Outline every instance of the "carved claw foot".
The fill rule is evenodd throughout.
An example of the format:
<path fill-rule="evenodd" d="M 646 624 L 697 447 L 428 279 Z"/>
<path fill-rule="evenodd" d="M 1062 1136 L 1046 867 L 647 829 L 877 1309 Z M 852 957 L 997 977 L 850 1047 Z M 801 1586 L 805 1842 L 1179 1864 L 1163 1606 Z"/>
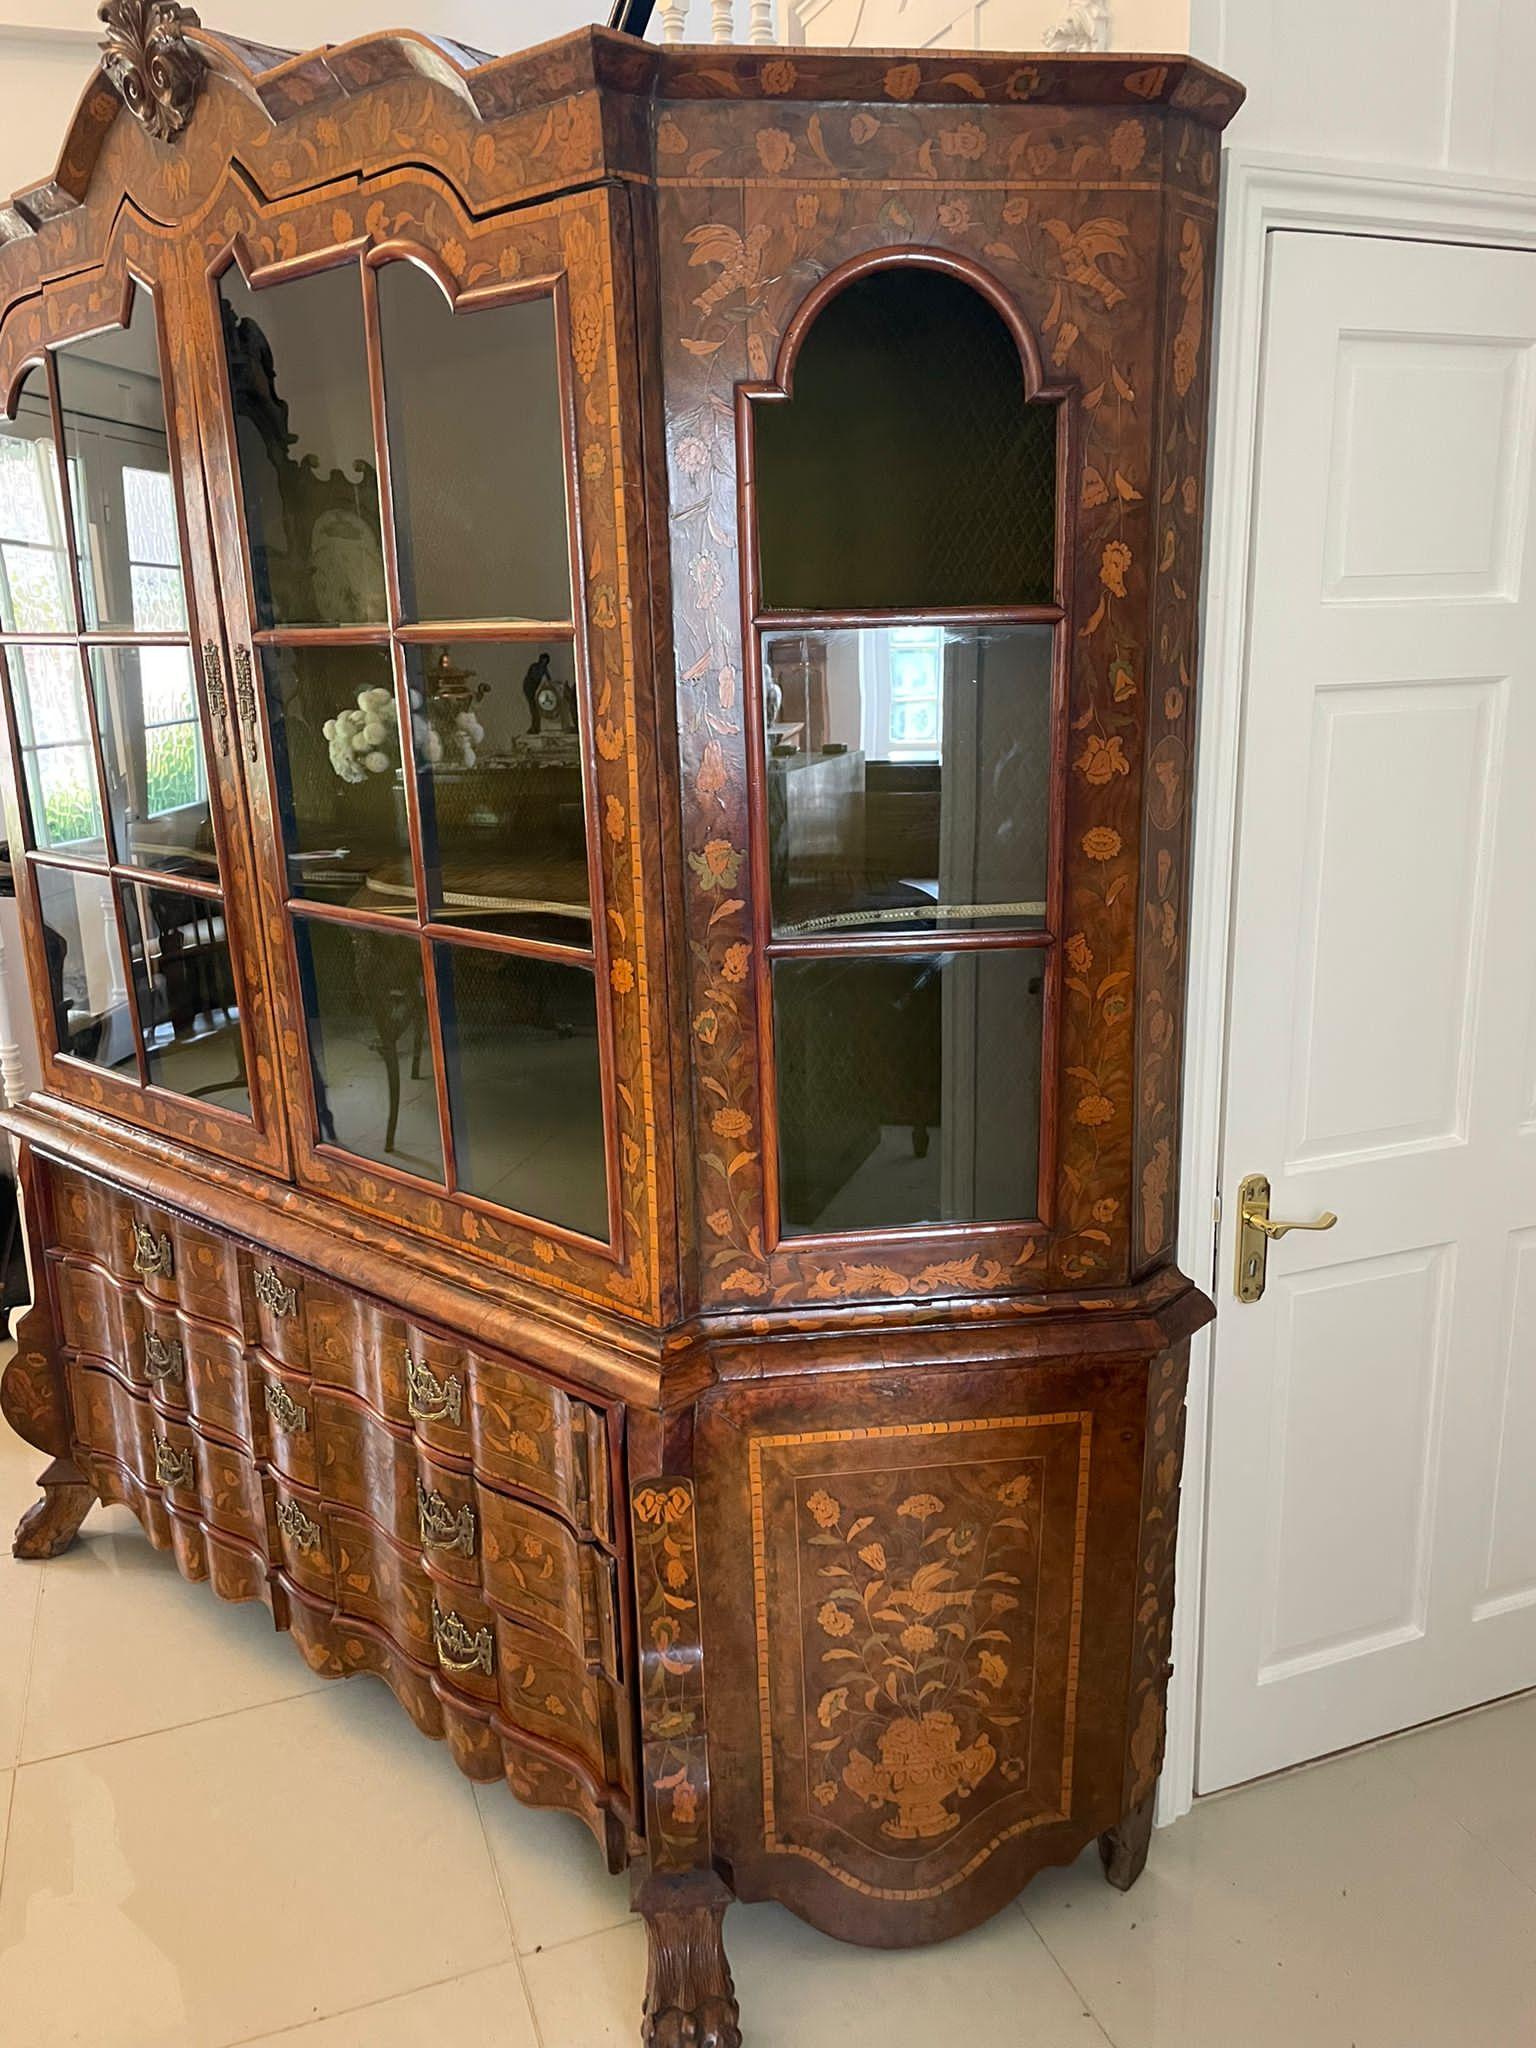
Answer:
<path fill-rule="evenodd" d="M 1148 1795 L 1119 1825 L 1100 1836 L 1099 1846 L 1107 1881 L 1121 1891 L 1128 1890 L 1142 1874 L 1146 1864 L 1151 1840 L 1155 1792 Z"/>
<path fill-rule="evenodd" d="M 646 1879 L 635 1901 L 647 1924 L 649 1956 L 642 2036 L 646 2048 L 742 2048 L 738 2006 L 723 1944 L 721 1923 L 731 1895 L 719 1880 L 705 1873 Z"/>
<path fill-rule="evenodd" d="M 58 1459 L 40 1477 L 43 1497 L 24 1514 L 13 1537 L 13 1555 L 20 1560 L 45 1560 L 62 1554 L 74 1541 L 86 1515 L 96 1499 L 95 1491 L 72 1464 Z"/>

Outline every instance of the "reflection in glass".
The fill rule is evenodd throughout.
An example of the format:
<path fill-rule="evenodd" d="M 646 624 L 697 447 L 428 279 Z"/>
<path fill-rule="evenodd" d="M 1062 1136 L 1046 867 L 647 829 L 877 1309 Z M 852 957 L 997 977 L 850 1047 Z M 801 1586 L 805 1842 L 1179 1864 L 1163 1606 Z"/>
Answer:
<path fill-rule="evenodd" d="M 488 643 L 408 649 L 407 658 L 422 796 L 423 840 L 434 917 L 580 947 L 591 946 L 591 916 L 573 644 Z"/>
<path fill-rule="evenodd" d="M 299 916 L 293 924 L 306 1021 L 320 1139 L 357 1155 L 441 1182 L 443 1154 L 427 1033 L 426 1009 L 419 942 L 413 937 Z"/>
<path fill-rule="evenodd" d="M 251 1107 L 224 907 L 219 900 L 138 883 L 120 883 L 126 938 L 150 1083 L 247 1116 Z"/>
<path fill-rule="evenodd" d="M 218 870 L 195 679 L 189 650 L 184 647 L 92 648 L 89 653 L 106 774 L 107 798 L 119 862 L 216 879 Z"/>
<path fill-rule="evenodd" d="M 383 265 L 377 277 L 403 613 L 413 619 L 511 618 L 558 621 L 572 617 L 566 486 L 553 300 L 543 295 L 456 315 L 431 277 L 412 262 Z"/>
<path fill-rule="evenodd" d="M 409 916 L 416 912 L 391 656 L 387 647 L 265 648 L 263 663 L 290 894 Z"/>
<path fill-rule="evenodd" d="M 780 934 L 890 929 L 1040 928 L 1044 924 L 1049 858 L 1053 627 L 969 628 L 913 626 L 766 635 L 764 646 L 771 874 L 775 929 Z"/>
<path fill-rule="evenodd" d="M 220 279 L 223 327 L 257 617 L 260 625 L 380 623 L 387 616 L 359 268 L 350 263 L 252 292 L 233 268 Z"/>
<path fill-rule="evenodd" d="M 133 1026 L 121 948 L 113 908 L 110 882 L 106 875 L 34 865 L 53 1022 L 54 1044 L 59 1052 L 137 1079 Z"/>
<path fill-rule="evenodd" d="M 998 312 L 968 283 L 910 264 L 873 273 L 848 286 L 820 311 L 797 359 L 791 400 L 753 408 L 762 604 L 780 610 L 1019 606 L 1053 601 L 1056 486 L 1056 409 L 1025 403 L 1019 350 Z"/>
<path fill-rule="evenodd" d="M 9 646 L 4 653 L 14 703 L 35 847 L 68 851 L 78 857 L 105 858 L 105 839 L 79 654 L 73 646 Z"/>
<path fill-rule="evenodd" d="M 1048 954 L 1043 948 L 1016 950 L 777 960 L 772 966 L 780 1144 L 781 1212 L 787 1235 L 945 1222 L 1028 1220 L 1037 1204 L 1042 1017 Z"/>
<path fill-rule="evenodd" d="M 609 1234 L 594 974 L 591 969 L 464 946 L 435 947 L 459 1186 L 467 1193 L 606 1242 Z"/>
<path fill-rule="evenodd" d="M 186 628 L 186 606 L 153 302 L 144 290 L 135 288 L 127 328 L 113 328 L 61 345 L 55 354 L 87 628 L 177 632 Z"/>
<path fill-rule="evenodd" d="M 45 371 L 40 366 L 29 372 L 22 382 L 15 419 L 0 419 L 0 628 L 9 631 L 54 633 L 75 631 L 62 506 Z"/>

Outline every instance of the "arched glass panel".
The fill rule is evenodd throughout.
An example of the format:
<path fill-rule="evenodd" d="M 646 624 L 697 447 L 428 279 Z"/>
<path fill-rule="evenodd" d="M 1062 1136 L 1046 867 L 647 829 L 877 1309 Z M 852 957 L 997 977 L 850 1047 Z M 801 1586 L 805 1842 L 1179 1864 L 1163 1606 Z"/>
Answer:
<path fill-rule="evenodd" d="M 905 264 L 850 283 L 818 315 L 795 364 L 792 401 L 756 407 L 756 479 L 761 605 L 769 611 L 1019 607 L 1053 602 L 1057 411 L 1023 402 L 1021 359 L 1013 337 L 997 311 L 966 282 L 930 268 Z"/>
<path fill-rule="evenodd" d="M 985 295 L 957 276 L 904 261 L 853 281 L 823 305 L 798 347 L 789 396 L 751 402 L 757 536 L 755 627 L 764 733 L 763 821 L 769 876 L 764 942 L 777 1119 L 777 1228 L 780 1236 L 841 1236 L 926 1225 L 1028 1222 L 1040 1201 L 1043 1071 L 1057 971 L 1052 920 L 1062 622 L 1056 565 L 1058 404 L 1030 398 L 1016 334 Z"/>

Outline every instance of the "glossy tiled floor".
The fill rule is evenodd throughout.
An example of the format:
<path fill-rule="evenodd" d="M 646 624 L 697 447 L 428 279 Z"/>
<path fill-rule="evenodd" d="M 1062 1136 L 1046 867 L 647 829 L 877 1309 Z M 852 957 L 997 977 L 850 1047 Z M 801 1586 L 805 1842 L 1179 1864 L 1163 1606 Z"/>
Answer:
<path fill-rule="evenodd" d="M 637 2042 L 644 1935 L 628 1916 L 626 1883 L 603 1876 L 586 1833 L 563 1815 L 526 1812 L 497 1789 L 473 1790 L 371 1680 L 331 1688 L 315 1681 L 259 1608 L 226 1608 L 154 1553 L 124 1510 L 95 1511 L 73 1552 L 43 1567 L 0 1560 L 0 2048 L 593 2048 Z M 754 2048 L 1408 2048 L 1528 2048 L 1536 2039 L 1536 1696 L 1211 1802 L 1156 1840 L 1148 1876 L 1125 1898 L 1103 1885 L 1094 1858 L 1038 1881 L 1021 1904 L 970 1937 L 918 1955 L 863 1953 L 826 1941 L 774 1907 L 733 1910 L 726 1928 Z M 39 1458 L 0 1427 L 0 1525 L 7 1529 L 30 1499 Z"/>

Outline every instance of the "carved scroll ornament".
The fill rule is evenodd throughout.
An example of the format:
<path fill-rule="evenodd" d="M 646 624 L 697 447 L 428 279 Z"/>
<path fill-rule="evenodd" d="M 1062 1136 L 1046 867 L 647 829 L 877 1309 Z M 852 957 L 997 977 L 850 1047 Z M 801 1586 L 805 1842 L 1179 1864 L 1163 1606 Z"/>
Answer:
<path fill-rule="evenodd" d="M 127 106 L 153 137 L 165 142 L 173 140 L 186 125 L 201 84 L 205 66 L 203 56 L 186 41 L 186 31 L 201 26 L 195 11 L 172 0 L 103 0 L 97 14 L 104 26 L 102 69 Z"/>

